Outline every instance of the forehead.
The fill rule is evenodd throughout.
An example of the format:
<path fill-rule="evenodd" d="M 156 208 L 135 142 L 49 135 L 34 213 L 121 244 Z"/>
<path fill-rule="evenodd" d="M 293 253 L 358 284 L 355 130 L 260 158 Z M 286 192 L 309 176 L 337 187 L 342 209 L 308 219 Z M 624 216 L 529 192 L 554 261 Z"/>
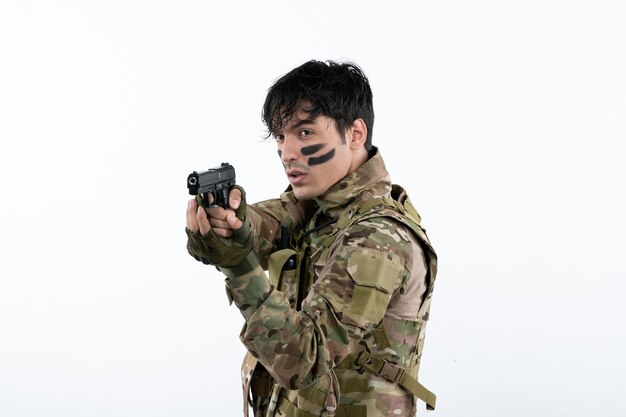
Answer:
<path fill-rule="evenodd" d="M 319 115 L 311 118 L 311 114 L 304 109 L 304 111 L 302 108 L 297 111 L 287 120 L 283 121 L 282 129 L 286 130 L 290 130 L 298 128 L 304 126 L 315 126 L 320 128 L 327 129 L 333 125 L 334 121 L 333 119 L 323 115 Z"/>

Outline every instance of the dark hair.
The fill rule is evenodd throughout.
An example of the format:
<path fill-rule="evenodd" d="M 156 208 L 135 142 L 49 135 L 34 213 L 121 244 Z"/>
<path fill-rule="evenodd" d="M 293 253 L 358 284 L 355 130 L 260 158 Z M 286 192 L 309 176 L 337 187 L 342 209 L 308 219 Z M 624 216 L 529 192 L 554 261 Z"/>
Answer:
<path fill-rule="evenodd" d="M 355 120 L 359 118 L 363 119 L 367 128 L 367 135 L 365 146 L 369 152 L 372 147 L 372 134 L 374 119 L 372 92 L 366 75 L 356 64 L 331 61 L 326 62 L 311 60 L 294 69 L 277 80 L 269 89 L 263 108 L 262 115 L 263 121 L 267 127 L 269 136 L 281 130 L 297 111 L 302 110 L 308 113 L 311 120 L 321 115 L 334 119 L 342 137 Z"/>

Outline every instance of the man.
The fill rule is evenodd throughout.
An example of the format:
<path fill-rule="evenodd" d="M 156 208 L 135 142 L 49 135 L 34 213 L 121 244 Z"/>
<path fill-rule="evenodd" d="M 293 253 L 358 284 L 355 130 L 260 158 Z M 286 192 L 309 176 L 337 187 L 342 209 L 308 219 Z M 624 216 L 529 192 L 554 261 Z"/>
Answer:
<path fill-rule="evenodd" d="M 436 255 L 404 190 L 391 182 L 379 151 L 372 144 L 373 113 L 372 94 L 367 78 L 358 66 L 348 63 L 309 61 L 283 76 L 269 89 L 262 113 L 270 135 L 274 137 L 290 186 L 279 198 L 246 206 L 245 195 L 238 185 L 230 191 L 230 209 L 198 207 L 202 200 L 190 200 L 187 211 L 188 252 L 198 260 L 217 266 L 226 276 L 227 291 L 246 321 L 239 337 L 249 352 L 242 366 L 245 416 L 250 404 L 256 416 L 339 416 L 344 417 L 415 416 L 417 397 L 426 402 L 429 409 L 434 409 L 435 396 L 416 381 L 436 271 Z"/>

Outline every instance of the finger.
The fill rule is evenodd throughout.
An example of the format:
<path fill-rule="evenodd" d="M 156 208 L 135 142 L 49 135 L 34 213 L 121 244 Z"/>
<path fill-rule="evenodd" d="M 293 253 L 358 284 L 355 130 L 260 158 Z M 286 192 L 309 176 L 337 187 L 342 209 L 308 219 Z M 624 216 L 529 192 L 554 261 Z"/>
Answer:
<path fill-rule="evenodd" d="M 192 199 L 188 201 L 188 206 L 186 212 L 186 227 L 193 233 L 197 232 L 198 228 L 198 224 L 196 216 L 197 209 L 197 205 L 196 200 Z"/>
<path fill-rule="evenodd" d="M 227 215 L 227 211 L 221 207 L 216 206 L 214 207 L 205 207 L 206 212 L 209 219 L 223 220 L 224 222 Z"/>
<path fill-rule="evenodd" d="M 214 199 L 213 194 L 209 192 L 208 192 L 197 195 L 198 202 L 202 205 L 206 207 L 210 207 L 213 203 Z"/>
<path fill-rule="evenodd" d="M 206 210 L 209 216 L 209 222 L 214 232 L 221 237 L 229 237 L 233 235 L 233 231 L 227 217 L 235 214 L 230 210 L 225 210 L 221 208 L 212 208 Z"/>
<path fill-rule="evenodd" d="M 243 221 L 236 217 L 235 213 L 230 213 L 227 217 L 227 221 L 229 225 L 229 227 L 233 230 L 237 230 L 241 228 L 243 224 Z"/>
<path fill-rule="evenodd" d="M 230 229 L 230 227 L 228 222 L 225 218 L 224 220 L 216 218 L 209 216 L 208 218 L 211 227 L 214 228 Z"/>
<path fill-rule="evenodd" d="M 220 207 L 213 207 L 209 208 L 205 208 L 211 227 L 230 228 L 226 219 L 227 215 L 233 211 L 229 210 L 225 210 Z"/>
<path fill-rule="evenodd" d="M 241 190 L 238 188 L 232 188 L 229 195 L 229 206 L 234 210 L 235 210 L 240 207 L 242 196 Z"/>
<path fill-rule="evenodd" d="M 196 212 L 196 219 L 198 224 L 198 228 L 202 236 L 206 236 L 210 230 L 211 228 L 205 209 L 202 207 L 198 207 L 197 211 Z"/>
<path fill-rule="evenodd" d="M 233 235 L 233 231 L 229 228 L 224 228 L 212 227 L 213 232 L 217 235 L 224 238 L 228 238 L 232 236 Z"/>

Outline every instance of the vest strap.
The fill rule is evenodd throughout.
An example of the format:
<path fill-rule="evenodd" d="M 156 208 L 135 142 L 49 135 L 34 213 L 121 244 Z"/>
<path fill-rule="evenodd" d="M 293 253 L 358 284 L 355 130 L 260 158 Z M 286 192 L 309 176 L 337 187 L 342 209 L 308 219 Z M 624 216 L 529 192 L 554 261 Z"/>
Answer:
<path fill-rule="evenodd" d="M 298 408 L 297 406 L 290 402 L 287 398 L 280 396 L 277 402 L 277 409 L 279 410 L 288 417 L 320 417 Z M 350 406 L 338 406 L 335 417 L 367 417 L 367 410 L 366 406 L 356 405 L 352 405 Z M 321 416 L 327 415 L 323 412 Z"/>
<path fill-rule="evenodd" d="M 358 405 L 354 405 L 350 406 L 339 406 L 336 413 L 335 417 L 367 417 L 367 410 L 366 406 Z"/>
<path fill-rule="evenodd" d="M 368 391 L 368 385 L 367 380 L 363 379 L 343 379 L 339 381 L 341 393 L 363 393 Z"/>
<path fill-rule="evenodd" d="M 384 326 L 381 325 L 379 328 L 376 328 L 372 330 L 372 334 L 376 343 L 378 344 L 378 348 L 379 350 L 383 350 L 391 346 L 391 345 L 388 334 L 387 333 Z"/>
<path fill-rule="evenodd" d="M 367 353 L 366 351 L 362 351 L 356 358 L 353 363 L 358 368 L 364 368 L 388 380 L 396 383 L 426 403 L 427 410 L 435 410 L 436 398 L 435 394 L 428 390 L 403 368 L 397 366 Z"/>
<path fill-rule="evenodd" d="M 286 398 L 281 395 L 278 399 L 276 408 L 288 417 L 319 417 L 300 409 Z"/>

